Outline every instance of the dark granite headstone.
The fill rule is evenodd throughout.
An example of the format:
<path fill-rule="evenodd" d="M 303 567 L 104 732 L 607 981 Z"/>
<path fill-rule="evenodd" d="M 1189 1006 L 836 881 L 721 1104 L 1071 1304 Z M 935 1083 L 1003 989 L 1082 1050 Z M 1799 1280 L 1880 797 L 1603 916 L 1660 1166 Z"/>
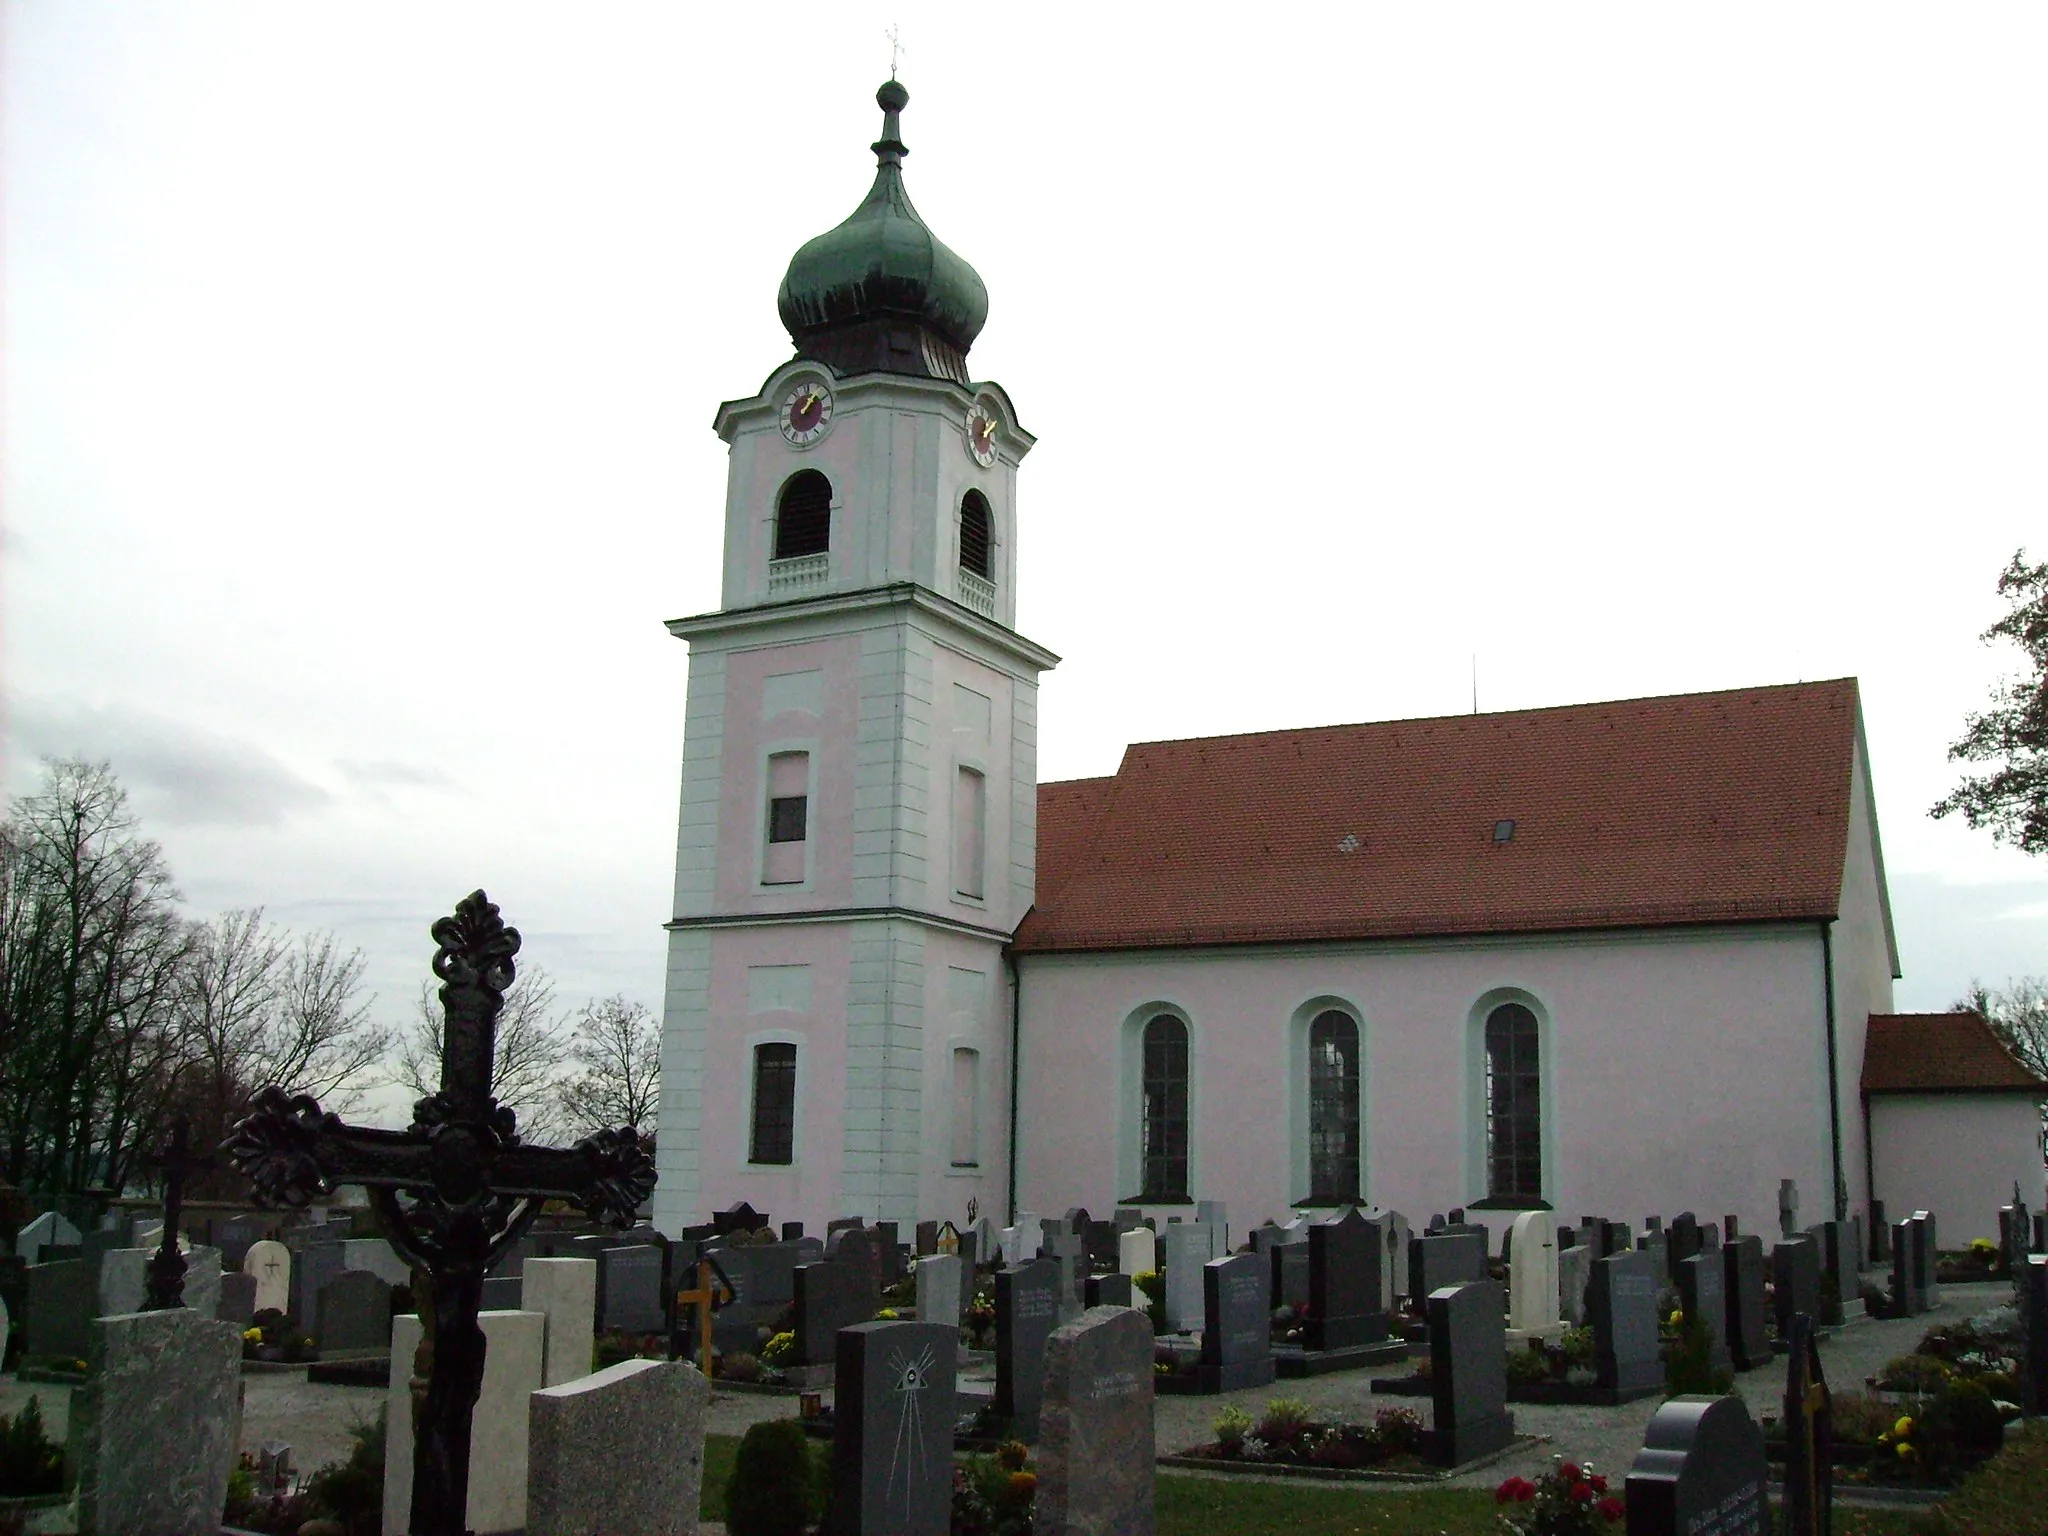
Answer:
<path fill-rule="evenodd" d="M 1790 1338 L 1792 1316 L 1802 1314 L 1812 1318 L 1817 1325 L 1821 1320 L 1821 1266 L 1818 1246 L 1811 1238 L 1803 1236 L 1778 1241 L 1772 1248 L 1772 1284 L 1778 1336 L 1782 1339 Z"/>
<path fill-rule="evenodd" d="M 1693 1212 L 1685 1211 L 1674 1218 L 1668 1229 L 1669 1244 L 1667 1257 L 1674 1274 L 1677 1266 L 1700 1251 L 1704 1245 L 1701 1226 Z"/>
<path fill-rule="evenodd" d="M 832 1259 L 799 1266 L 793 1271 L 794 1341 L 796 1364 L 805 1366 L 829 1363 L 836 1359 L 835 1336 L 843 1329 L 872 1320 L 880 1302 L 874 1276 L 864 1263 Z"/>
<path fill-rule="evenodd" d="M 1271 1351 L 1271 1310 L 1267 1296 L 1270 1262 L 1253 1253 L 1212 1260 L 1202 1270 L 1204 1309 L 1200 1373 L 1206 1392 L 1229 1392 L 1271 1383 L 1277 1374 Z"/>
<path fill-rule="evenodd" d="M 827 1258 L 864 1269 L 878 1292 L 887 1282 L 884 1278 L 884 1267 L 879 1238 L 873 1229 L 856 1225 L 839 1227 L 828 1233 L 825 1248 Z"/>
<path fill-rule="evenodd" d="M 835 1337 L 835 1415 L 832 1466 L 834 1531 L 845 1536 L 946 1536 L 952 1520 L 956 1332 L 942 1324 L 901 1321 L 868 1321 L 843 1328 Z"/>
<path fill-rule="evenodd" d="M 908 1272 L 905 1253 L 898 1237 L 898 1224 L 892 1221 L 877 1221 L 871 1229 L 875 1237 L 876 1253 L 881 1266 L 881 1282 L 885 1287 L 895 1285 L 905 1278 Z"/>
<path fill-rule="evenodd" d="M 1429 1459 L 1442 1466 L 1456 1466 L 1502 1449 L 1512 1442 L 1515 1424 L 1506 1409 L 1506 1346 L 1503 1293 L 1497 1282 L 1486 1280 L 1440 1289 L 1426 1299 L 1430 1344 L 1433 1425 L 1428 1442 Z"/>
<path fill-rule="evenodd" d="M 939 1224 L 934 1220 L 919 1221 L 914 1227 L 914 1252 L 917 1257 L 935 1256 L 939 1252 L 937 1244 Z"/>
<path fill-rule="evenodd" d="M 1915 1228 L 1915 1281 L 1922 1311 L 1938 1306 L 1941 1300 L 1937 1272 L 1938 1243 L 1935 1214 L 1924 1211 L 1915 1211 L 1912 1218 Z"/>
<path fill-rule="evenodd" d="M 293 1320 L 302 1328 L 310 1330 L 317 1316 L 317 1298 L 326 1285 L 345 1272 L 344 1249 L 340 1242 L 317 1242 L 298 1247 L 293 1254 L 290 1281 Z"/>
<path fill-rule="evenodd" d="M 320 1293 L 314 1337 L 322 1355 L 388 1351 L 391 1337 L 391 1285 L 370 1271 L 350 1270 L 337 1277 Z M 498 1282 L 486 1281 L 486 1287 Z"/>
<path fill-rule="evenodd" d="M 1850 1293 L 1850 1278 L 1845 1261 L 1848 1251 L 1845 1224 L 1831 1219 L 1810 1227 L 1805 1235 L 1815 1244 L 1819 1269 L 1817 1322 L 1827 1326 L 1840 1326 L 1845 1320 L 1844 1297 Z"/>
<path fill-rule="evenodd" d="M 1275 1247 L 1264 1256 L 1269 1268 L 1271 1305 L 1292 1307 L 1298 1312 L 1309 1305 L 1309 1252 L 1307 1243 L 1287 1243 Z"/>
<path fill-rule="evenodd" d="M 1871 1200 L 1867 1206 L 1866 1230 L 1870 1243 L 1868 1258 L 1872 1265 L 1890 1265 L 1892 1250 L 1892 1226 L 1886 1218 L 1885 1203 L 1881 1200 Z"/>
<path fill-rule="evenodd" d="M 1732 1360 L 1725 1336 L 1728 1314 L 1725 1299 L 1724 1269 L 1719 1253 L 1699 1252 L 1688 1257 L 1677 1265 L 1676 1281 L 1682 1309 L 1688 1320 L 1696 1318 L 1705 1322 L 1710 1338 L 1708 1365 L 1715 1369 L 1730 1369 Z"/>
<path fill-rule="evenodd" d="M 664 1290 L 664 1252 L 653 1244 L 607 1249 L 599 1255 L 599 1330 L 615 1330 L 635 1334 L 667 1332 L 668 1312 Z"/>
<path fill-rule="evenodd" d="M 1130 1308 L 1137 1304 L 1131 1277 L 1120 1273 L 1107 1273 L 1088 1277 L 1086 1281 L 1086 1303 L 1088 1307 L 1111 1306 Z"/>
<path fill-rule="evenodd" d="M 2030 1253 L 2048 1253 L 2048 1210 L 2033 1213 L 2031 1221 L 2032 1236 L 2030 1246 Z"/>
<path fill-rule="evenodd" d="M 995 1314 L 996 1332 L 996 1382 L 993 1400 L 994 1412 L 1012 1419 L 1014 1436 L 1027 1443 L 1036 1441 L 1043 1386 L 1046 1340 L 1060 1321 L 1060 1266 L 1054 1259 L 1035 1259 L 1026 1264 L 999 1270 L 996 1276 Z"/>
<path fill-rule="evenodd" d="M 24 1358 L 33 1362 L 85 1359 L 92 1335 L 92 1324 L 97 1310 L 97 1284 L 88 1264 L 81 1258 L 28 1265 L 27 1276 Z"/>
<path fill-rule="evenodd" d="M 726 1235 L 738 1232 L 752 1232 L 771 1225 L 768 1216 L 755 1210 L 750 1203 L 742 1200 L 720 1212 L 713 1212 L 712 1223 L 715 1234 Z"/>
<path fill-rule="evenodd" d="M 1908 1218 L 1893 1224 L 1891 1231 L 1891 1310 L 1894 1317 L 1911 1317 L 1923 1310 L 1916 1288 L 1914 1270 L 1914 1228 Z"/>
<path fill-rule="evenodd" d="M 800 1221 L 786 1221 L 780 1224 L 781 1239 L 785 1242 L 792 1242 L 804 1237 L 804 1223 Z"/>
<path fill-rule="evenodd" d="M 1742 1371 L 1758 1368 L 1771 1360 L 1773 1354 L 1766 1329 L 1764 1263 L 1761 1239 L 1751 1234 L 1724 1245 L 1721 1251 L 1727 1324 L 1725 1335 L 1735 1366 Z"/>
<path fill-rule="evenodd" d="M 250 1247 L 267 1233 L 269 1223 L 254 1215 L 241 1215 L 215 1220 L 209 1223 L 209 1238 L 211 1245 L 220 1249 L 223 1271 L 239 1271 Z"/>
<path fill-rule="evenodd" d="M 2022 1342 L 2022 1358 L 2020 1362 L 2022 1409 L 2029 1418 L 2048 1414 L 2048 1255 L 2034 1254 L 2026 1258 L 2018 1277 Z"/>
<path fill-rule="evenodd" d="M 1650 1255 L 1640 1251 L 1612 1255 L 1593 1263 L 1587 1298 L 1588 1315 L 1593 1329 L 1596 1378 L 1601 1388 L 1624 1393 L 1654 1389 L 1662 1384 L 1664 1377 L 1657 1312 L 1658 1287 Z"/>
<path fill-rule="evenodd" d="M 220 1295 L 215 1314 L 217 1320 L 230 1323 L 245 1331 L 251 1324 L 255 1308 L 256 1278 L 236 1270 L 222 1273 Z"/>
<path fill-rule="evenodd" d="M 1675 1397 L 1660 1407 L 1647 1428 L 1644 1444 L 1628 1471 L 1625 1486 L 1627 1536 L 1770 1536 L 1771 1524 L 1764 1491 L 1767 1470 L 1763 1435 L 1740 1397 Z"/>
<path fill-rule="evenodd" d="M 1448 1232 L 1437 1236 L 1427 1236 L 1411 1241 L 1409 1248 L 1409 1295 L 1419 1298 L 1431 1296 L 1436 1290 L 1487 1278 L 1487 1244 L 1484 1235 Z"/>
<path fill-rule="evenodd" d="M 1307 1232 L 1309 1313 L 1302 1335 L 1305 1349 L 1326 1351 L 1380 1342 L 1387 1338 L 1390 1298 L 1381 1295 L 1386 1237 L 1379 1222 L 1364 1219 L 1354 1207 L 1334 1221 L 1311 1224 Z"/>
<path fill-rule="evenodd" d="M 1669 1264 L 1669 1234 L 1662 1230 L 1651 1230 L 1642 1234 L 1637 1249 L 1646 1254 L 1650 1261 L 1652 1277 L 1660 1288 L 1671 1283 Z"/>
<path fill-rule="evenodd" d="M 1094 1310 L 1057 1330 L 1049 1340 L 1034 1517 L 1038 1531 L 1138 1536 L 1155 1530 L 1153 1335 L 1144 1316 L 1125 1310 Z"/>
<path fill-rule="evenodd" d="M 520 1310 L 523 1290 L 523 1276 L 488 1276 L 483 1280 L 480 1310 Z"/>
<path fill-rule="evenodd" d="M 1077 1236 L 1084 1236 L 1087 1224 L 1092 1217 L 1085 1207 L 1072 1207 L 1065 1211 L 1061 1219 L 1061 1224 L 1065 1230 Z"/>
<path fill-rule="evenodd" d="M 1115 1223 L 1090 1219 L 1083 1232 L 1084 1252 L 1091 1267 L 1114 1269 L 1119 1261 L 1119 1229 Z"/>

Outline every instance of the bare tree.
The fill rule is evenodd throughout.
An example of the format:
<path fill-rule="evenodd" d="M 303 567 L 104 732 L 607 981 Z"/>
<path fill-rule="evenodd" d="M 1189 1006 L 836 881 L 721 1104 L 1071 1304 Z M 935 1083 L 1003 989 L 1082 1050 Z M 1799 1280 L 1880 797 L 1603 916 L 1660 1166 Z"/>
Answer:
<path fill-rule="evenodd" d="M 568 1056 L 580 1072 L 563 1089 L 561 1103 L 572 1133 L 584 1134 L 626 1124 L 651 1134 L 659 1104 L 660 1028 L 646 1007 L 619 994 L 587 1004 L 575 1017 Z"/>
<path fill-rule="evenodd" d="M 566 1024 L 552 1014 L 554 983 L 541 966 L 522 966 L 506 996 L 496 1027 L 492 1091 L 499 1101 L 515 1110 L 523 1139 L 534 1142 L 554 1141 L 563 1127 L 560 1077 L 567 1050 Z M 423 1098 L 439 1090 L 443 1062 L 444 1018 L 434 983 L 422 983 L 414 1016 L 399 1032 L 392 1082 Z"/>
<path fill-rule="evenodd" d="M 1974 978 L 1964 996 L 1955 1003 L 1956 1009 L 1973 1011 L 1985 1018 L 2022 1063 L 2038 1077 L 2048 1080 L 2048 978 L 2029 976 L 2010 980 L 2003 990 L 1992 990 Z"/>

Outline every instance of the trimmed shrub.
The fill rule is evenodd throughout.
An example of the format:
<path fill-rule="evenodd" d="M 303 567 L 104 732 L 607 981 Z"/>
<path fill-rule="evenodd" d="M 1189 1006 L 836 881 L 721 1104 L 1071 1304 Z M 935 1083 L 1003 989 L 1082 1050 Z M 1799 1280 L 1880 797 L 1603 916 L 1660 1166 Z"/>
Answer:
<path fill-rule="evenodd" d="M 759 1422 L 748 1428 L 737 1449 L 733 1470 L 726 1488 L 725 1521 L 731 1536 L 802 1536 L 818 1518 L 820 1501 L 808 1438 L 801 1423 L 793 1418 Z"/>

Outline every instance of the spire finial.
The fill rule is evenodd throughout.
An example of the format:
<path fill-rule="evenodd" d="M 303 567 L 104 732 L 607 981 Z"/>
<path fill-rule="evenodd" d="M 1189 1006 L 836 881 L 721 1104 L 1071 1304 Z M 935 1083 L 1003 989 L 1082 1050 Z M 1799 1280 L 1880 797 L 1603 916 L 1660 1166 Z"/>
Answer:
<path fill-rule="evenodd" d="M 891 42 L 891 71 L 890 78 L 893 82 L 897 77 L 902 49 L 898 25 L 893 22 L 885 34 Z"/>
<path fill-rule="evenodd" d="M 899 165 L 908 151 L 901 139 L 900 114 L 909 99 L 908 92 L 893 76 L 879 88 L 875 99 L 885 114 L 881 138 L 871 146 L 881 164 L 887 166 Z"/>

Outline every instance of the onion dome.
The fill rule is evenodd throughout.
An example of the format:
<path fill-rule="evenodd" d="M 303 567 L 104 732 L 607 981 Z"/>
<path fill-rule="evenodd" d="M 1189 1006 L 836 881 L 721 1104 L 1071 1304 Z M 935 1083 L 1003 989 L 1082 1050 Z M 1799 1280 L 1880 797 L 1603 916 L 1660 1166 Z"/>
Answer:
<path fill-rule="evenodd" d="M 875 180 L 863 203 L 842 224 L 804 244 L 792 259 L 778 294 L 778 310 L 800 356 L 820 362 L 842 376 L 879 371 L 969 382 L 964 358 L 987 318 L 987 290 L 977 272 L 933 235 L 912 206 L 903 184 L 899 114 L 908 102 L 908 92 L 892 78 L 876 94 L 884 115 L 882 138 L 871 147 L 879 160 Z"/>

